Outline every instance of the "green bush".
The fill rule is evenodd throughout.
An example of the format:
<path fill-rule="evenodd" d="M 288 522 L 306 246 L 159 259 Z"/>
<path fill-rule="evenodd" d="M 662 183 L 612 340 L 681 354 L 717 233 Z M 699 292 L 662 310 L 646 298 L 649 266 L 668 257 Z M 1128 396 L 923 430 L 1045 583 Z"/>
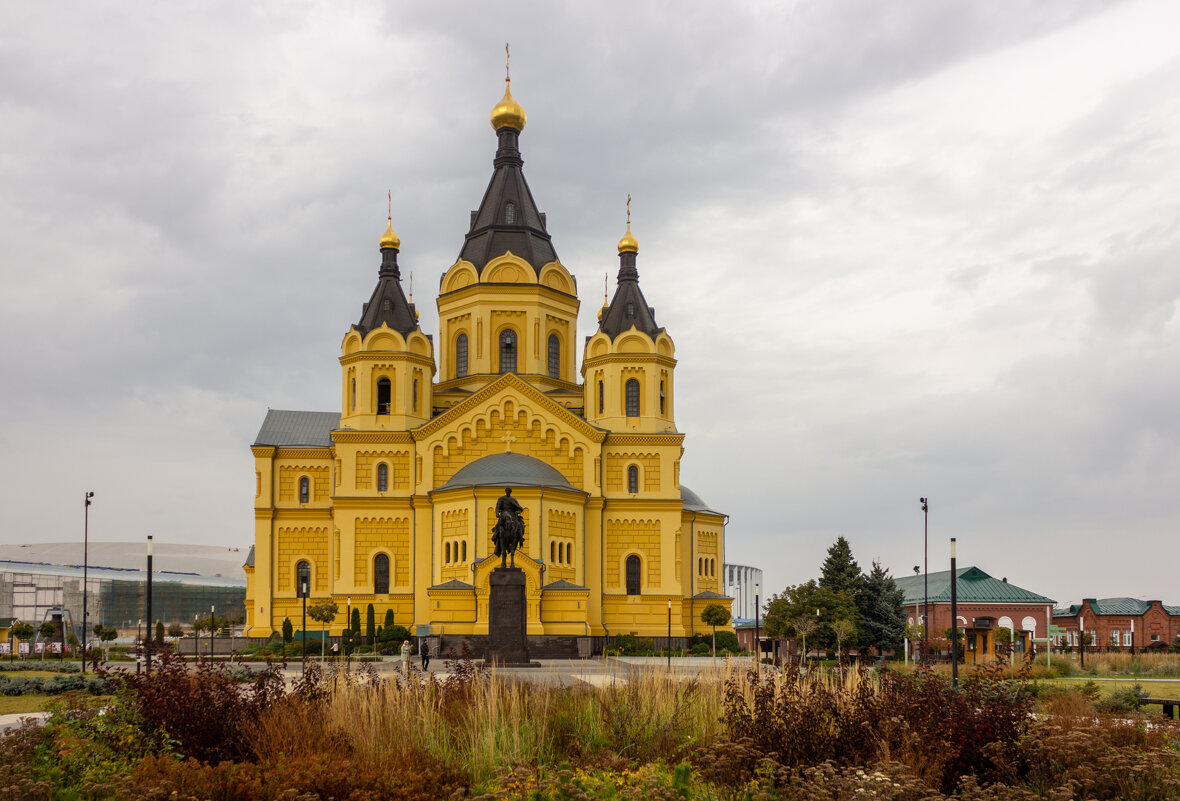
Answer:
<path fill-rule="evenodd" d="M 59 675 L 47 679 L 42 677 L 0 676 L 0 694 L 8 696 L 19 696 L 27 694 L 57 695 L 64 692 L 79 691 L 97 695 L 111 692 L 108 683 L 102 678 L 95 676 L 69 675 Z"/>
<path fill-rule="evenodd" d="M 0 663 L 0 672 L 10 672 L 33 671 L 65 673 L 67 674 L 80 673 L 80 665 L 70 662 L 48 662 L 44 663 L 36 662 L 9 662 Z"/>

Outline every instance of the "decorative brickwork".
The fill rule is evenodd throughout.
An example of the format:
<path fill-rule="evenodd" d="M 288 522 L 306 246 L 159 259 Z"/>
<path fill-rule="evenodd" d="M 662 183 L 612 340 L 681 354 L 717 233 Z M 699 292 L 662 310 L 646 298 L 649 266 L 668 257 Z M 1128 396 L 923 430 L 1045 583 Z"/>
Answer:
<path fill-rule="evenodd" d="M 297 502 L 297 481 L 302 476 L 307 476 L 311 481 L 311 501 L 317 503 L 326 502 L 330 496 L 329 491 L 330 469 L 326 466 L 305 465 L 289 466 L 284 465 L 279 468 L 279 502 Z"/>
<path fill-rule="evenodd" d="M 610 519 L 607 523 L 607 585 L 609 589 L 623 589 L 623 563 L 627 554 L 635 552 L 640 553 L 646 573 L 646 583 L 643 590 L 654 590 L 661 586 L 661 526 L 659 520 Z"/>
<path fill-rule="evenodd" d="M 358 588 L 371 587 L 371 565 L 374 555 L 379 551 L 387 551 L 391 556 L 391 586 L 403 587 L 409 586 L 409 562 L 410 556 L 409 519 L 404 517 L 357 518 L 355 529 L 354 581 Z"/>
<path fill-rule="evenodd" d="M 311 563 L 313 584 L 315 592 L 326 592 L 328 588 L 327 566 L 328 562 L 328 529 L 324 527 L 280 527 L 277 533 L 277 588 L 279 592 L 292 592 L 294 587 L 295 564 L 301 559 L 307 559 Z"/>
<path fill-rule="evenodd" d="M 627 491 L 626 474 L 627 468 L 632 465 L 637 465 L 640 469 L 642 489 L 646 492 L 658 492 L 660 488 L 660 459 L 658 454 L 652 453 L 630 453 L 613 453 L 608 456 L 606 472 L 606 491 L 620 493 Z"/>

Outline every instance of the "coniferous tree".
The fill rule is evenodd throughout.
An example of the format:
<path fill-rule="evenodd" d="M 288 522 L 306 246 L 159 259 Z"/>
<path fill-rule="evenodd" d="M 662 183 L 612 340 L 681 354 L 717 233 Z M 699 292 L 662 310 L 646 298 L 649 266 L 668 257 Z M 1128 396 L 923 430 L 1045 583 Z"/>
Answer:
<path fill-rule="evenodd" d="M 370 645 L 374 643 L 376 634 L 375 609 L 373 603 L 368 603 L 366 611 L 366 624 L 365 635 Z"/>
<path fill-rule="evenodd" d="M 821 570 L 821 576 L 818 582 L 819 586 L 838 593 L 843 593 L 850 598 L 855 598 L 863 582 L 862 572 L 852 555 L 850 544 L 841 535 L 829 549 Z"/>
<path fill-rule="evenodd" d="M 359 636 L 361 629 L 360 607 L 359 606 L 352 609 L 350 624 L 349 628 L 350 628 L 354 636 Z"/>
<path fill-rule="evenodd" d="M 285 617 L 282 623 L 282 634 L 283 642 L 288 644 L 293 641 L 293 633 L 294 635 L 293 625 L 289 617 Z"/>
<path fill-rule="evenodd" d="M 859 620 L 858 630 L 860 646 L 871 646 L 882 652 L 901 648 L 906 626 L 906 615 L 903 604 L 904 594 L 886 569 L 878 562 L 873 562 L 872 569 L 864 579 L 857 601 Z"/>
<path fill-rule="evenodd" d="M 388 631 L 394 626 L 394 614 L 392 608 L 386 610 L 384 621 L 384 629 Z"/>
<path fill-rule="evenodd" d="M 164 647 L 165 627 L 162 620 L 157 620 L 155 627 L 155 645 L 158 647 Z"/>

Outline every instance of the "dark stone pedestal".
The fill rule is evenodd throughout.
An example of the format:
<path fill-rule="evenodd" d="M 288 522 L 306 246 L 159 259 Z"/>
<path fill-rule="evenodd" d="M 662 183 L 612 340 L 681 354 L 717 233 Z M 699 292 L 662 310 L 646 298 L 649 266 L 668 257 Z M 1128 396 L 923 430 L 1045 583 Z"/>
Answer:
<path fill-rule="evenodd" d="M 521 568 L 495 568 L 490 575 L 489 614 L 489 634 L 486 660 L 504 664 L 528 665 L 530 661 L 527 638 L 526 576 Z"/>

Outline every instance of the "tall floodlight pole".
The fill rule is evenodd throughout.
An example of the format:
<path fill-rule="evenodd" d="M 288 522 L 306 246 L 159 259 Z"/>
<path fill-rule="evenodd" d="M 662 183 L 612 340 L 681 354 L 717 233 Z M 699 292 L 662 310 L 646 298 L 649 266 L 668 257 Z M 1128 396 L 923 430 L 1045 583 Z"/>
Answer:
<path fill-rule="evenodd" d="M 950 538 L 951 594 L 951 619 L 952 625 L 951 629 L 952 661 L 952 688 L 957 691 L 958 687 L 958 660 L 957 645 L 958 641 L 957 620 L 957 585 L 956 562 L 956 538 Z"/>
<path fill-rule="evenodd" d="M 924 517 L 924 527 L 923 598 L 924 607 L 923 622 L 923 638 L 924 650 L 928 652 L 929 646 L 929 630 L 930 626 L 929 611 L 928 578 L 928 500 L 925 496 L 920 501 Z"/>
<path fill-rule="evenodd" d="M 760 613 L 760 583 L 755 583 L 755 636 L 754 645 L 756 668 L 760 678 L 760 636 L 759 627 L 760 621 L 759 617 Z"/>
<path fill-rule="evenodd" d="M 154 635 L 152 628 L 152 583 L 153 539 L 152 535 L 147 535 L 146 580 L 146 598 L 145 602 L 146 610 L 147 627 L 146 631 L 148 635 L 145 656 L 146 671 L 150 674 L 151 667 L 152 647 Z"/>
<path fill-rule="evenodd" d="M 88 607 L 88 512 L 94 495 L 93 491 L 85 491 L 84 496 L 84 568 L 83 591 L 82 637 L 82 673 L 86 674 L 86 662 L 87 650 L 86 645 L 88 638 L 88 619 L 87 615 Z"/>

